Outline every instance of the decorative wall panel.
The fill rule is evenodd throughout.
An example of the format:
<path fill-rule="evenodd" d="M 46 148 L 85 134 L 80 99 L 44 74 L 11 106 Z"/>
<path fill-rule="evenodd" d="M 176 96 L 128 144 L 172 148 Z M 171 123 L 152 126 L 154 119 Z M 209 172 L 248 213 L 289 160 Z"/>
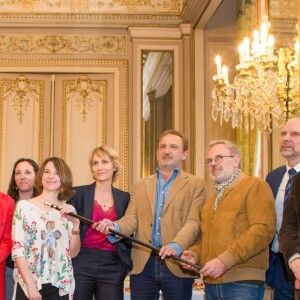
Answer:
<path fill-rule="evenodd" d="M 80 35 L 68 34 L 16 34 L 0 34 L 0 53 L 12 53 L 10 52 L 29 54 L 71 54 L 82 53 L 86 55 L 91 54 L 114 54 L 123 55 L 127 53 L 127 44 L 126 35 L 118 34 L 84 34 Z"/>
<path fill-rule="evenodd" d="M 89 169 L 88 162 L 91 151 L 97 146 L 105 144 L 106 138 L 106 81 L 93 80 L 84 74 L 82 77 L 75 81 L 67 80 L 63 80 L 63 134 L 62 155 L 71 167 L 74 174 L 74 185 L 87 184 L 91 179 L 91 173 Z M 82 171 L 87 169 L 87 173 Z"/>
<path fill-rule="evenodd" d="M 47 129 L 46 120 L 44 117 L 45 101 L 50 101 L 50 99 L 45 93 L 46 87 L 50 87 L 50 77 L 46 76 L 42 77 L 38 76 L 33 76 L 29 77 L 22 74 L 18 76 L 10 74 L 2 78 L 0 82 L 0 134 L 1 138 L 0 159 L 0 170 L 1 174 L 0 191 L 6 191 L 7 189 L 13 164 L 16 160 L 22 157 L 26 157 L 34 159 L 38 163 L 41 161 L 43 153 L 44 142 L 44 130 Z"/>

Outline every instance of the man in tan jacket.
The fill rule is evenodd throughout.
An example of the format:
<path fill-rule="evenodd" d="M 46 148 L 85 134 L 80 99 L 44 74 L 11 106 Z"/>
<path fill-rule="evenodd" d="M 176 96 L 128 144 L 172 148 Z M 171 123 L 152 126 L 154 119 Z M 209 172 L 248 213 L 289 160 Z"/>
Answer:
<path fill-rule="evenodd" d="M 184 249 L 188 248 L 200 234 L 200 213 L 206 194 L 204 181 L 198 177 L 186 173 L 181 170 L 182 162 L 188 157 L 188 141 L 180 132 L 173 130 L 168 130 L 160 136 L 157 152 L 158 167 L 155 174 L 147 178 L 142 179 L 135 183 L 132 189 L 130 202 L 124 217 L 114 223 L 105 219 L 97 225 L 98 230 L 107 233 L 109 228 L 120 230 L 123 234 L 130 235 L 134 233 L 136 238 L 144 242 L 149 243 L 161 250 L 158 254 L 147 248 L 133 244 L 131 256 L 133 263 L 133 270 L 130 278 L 131 300 L 150 299 L 148 300 L 158 299 L 161 290 L 165 300 L 177 299 L 188 300 L 192 298 L 192 284 L 195 277 L 195 273 L 183 269 L 177 261 L 166 257 L 172 255 L 180 255 Z"/>
<path fill-rule="evenodd" d="M 214 182 L 217 193 L 208 198 L 201 212 L 201 228 L 202 240 L 185 251 L 182 257 L 194 263 L 199 261 L 202 268 L 200 272 L 204 277 L 206 299 L 255 300 L 263 300 L 265 275 L 268 265 L 268 247 L 275 233 L 276 216 L 273 196 L 269 185 L 263 180 L 257 177 L 247 176 L 240 171 L 240 151 L 235 145 L 228 141 L 221 140 L 212 142 L 208 147 L 206 163 L 209 169 L 210 175 Z M 185 268 L 191 269 L 190 265 Z"/>

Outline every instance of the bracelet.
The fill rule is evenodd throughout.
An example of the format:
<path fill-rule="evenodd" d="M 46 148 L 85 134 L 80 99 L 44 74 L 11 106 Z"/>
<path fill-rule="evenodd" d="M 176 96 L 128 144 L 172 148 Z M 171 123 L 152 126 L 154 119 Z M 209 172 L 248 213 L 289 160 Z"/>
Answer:
<path fill-rule="evenodd" d="M 73 230 L 72 228 L 72 235 L 79 235 L 80 234 L 80 230 Z"/>

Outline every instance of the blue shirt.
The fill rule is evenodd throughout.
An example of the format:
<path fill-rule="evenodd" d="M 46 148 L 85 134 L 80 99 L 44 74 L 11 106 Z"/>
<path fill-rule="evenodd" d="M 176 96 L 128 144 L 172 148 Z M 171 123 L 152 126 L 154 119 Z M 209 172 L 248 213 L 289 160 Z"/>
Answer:
<path fill-rule="evenodd" d="M 152 231 L 152 245 L 158 248 L 162 248 L 161 229 L 161 217 L 166 199 L 168 195 L 170 189 L 174 181 L 180 170 L 180 168 L 174 169 L 171 177 L 166 181 L 164 179 L 159 168 L 157 168 L 156 172 L 157 176 L 156 189 L 156 195 L 155 204 L 154 219 Z M 173 242 L 168 245 L 176 251 L 176 255 L 182 254 L 182 249 L 180 245 L 174 242 Z M 108 239 L 112 242 L 115 242 L 119 239 L 112 235 L 108 235 Z M 119 225 L 114 221 L 115 230 L 120 231 Z"/>
<path fill-rule="evenodd" d="M 171 177 L 166 181 L 164 179 L 159 168 L 157 168 L 156 172 L 157 176 L 156 187 L 156 198 L 154 215 L 154 219 L 152 233 L 152 243 L 154 247 L 160 248 L 162 247 L 161 228 L 161 217 L 165 203 L 167 197 L 173 183 L 181 168 L 174 169 Z M 175 250 L 177 255 L 178 255 L 182 252 L 182 248 L 176 243 L 170 243 L 169 245 Z"/>
<path fill-rule="evenodd" d="M 179 171 L 178 168 L 174 169 L 171 177 L 166 181 L 164 179 L 159 168 L 157 168 L 156 171 L 157 176 L 156 187 L 156 198 L 154 215 L 154 219 L 152 233 L 152 242 L 153 246 L 160 248 L 162 247 L 161 230 L 161 217 L 166 199 L 168 195 L 170 189 Z"/>

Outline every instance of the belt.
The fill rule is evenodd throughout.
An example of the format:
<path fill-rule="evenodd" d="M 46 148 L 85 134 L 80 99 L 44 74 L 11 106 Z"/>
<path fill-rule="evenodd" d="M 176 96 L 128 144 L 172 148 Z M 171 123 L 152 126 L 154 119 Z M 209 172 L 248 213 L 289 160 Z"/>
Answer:
<path fill-rule="evenodd" d="M 152 250 L 150 255 L 156 259 L 162 262 L 165 260 L 163 259 L 161 259 L 160 255 L 159 257 L 159 252 Z"/>
<path fill-rule="evenodd" d="M 235 283 L 242 284 L 246 284 L 255 285 L 259 286 L 264 285 L 264 281 L 258 280 L 242 280 L 238 281 L 235 281 Z"/>

